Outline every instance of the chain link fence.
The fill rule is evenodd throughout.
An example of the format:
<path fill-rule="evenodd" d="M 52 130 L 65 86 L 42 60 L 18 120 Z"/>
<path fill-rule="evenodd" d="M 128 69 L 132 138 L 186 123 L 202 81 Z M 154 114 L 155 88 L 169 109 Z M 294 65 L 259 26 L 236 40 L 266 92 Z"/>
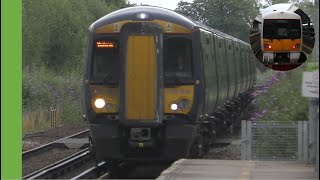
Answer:
<path fill-rule="evenodd" d="M 268 122 L 248 121 L 242 120 L 242 159 L 247 160 L 294 160 L 307 161 L 308 155 L 308 121 L 290 122 L 284 122 L 270 121 Z"/>

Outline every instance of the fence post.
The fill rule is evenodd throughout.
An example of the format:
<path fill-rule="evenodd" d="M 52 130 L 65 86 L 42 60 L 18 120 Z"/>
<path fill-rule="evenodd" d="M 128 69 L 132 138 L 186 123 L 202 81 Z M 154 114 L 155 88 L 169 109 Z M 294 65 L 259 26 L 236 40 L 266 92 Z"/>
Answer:
<path fill-rule="evenodd" d="M 50 112 L 50 118 L 51 124 L 51 128 L 55 128 L 56 126 L 56 109 L 51 109 Z"/>
<path fill-rule="evenodd" d="M 53 110 L 51 108 L 50 113 L 50 120 L 51 126 L 49 127 L 53 128 Z"/>
<path fill-rule="evenodd" d="M 252 158 L 252 123 L 251 121 L 247 121 L 247 160 L 251 160 Z"/>
<path fill-rule="evenodd" d="M 317 137 L 316 135 L 317 140 L 316 145 L 317 150 L 316 155 L 316 179 L 319 179 L 319 120 L 317 120 L 316 123 Z M 318 119 L 319 117 L 319 106 L 318 108 Z"/>
<path fill-rule="evenodd" d="M 309 122 L 307 121 L 303 121 L 303 161 L 306 162 L 308 161 L 308 133 L 309 135 L 308 130 L 308 126 Z"/>
<path fill-rule="evenodd" d="M 303 121 L 298 121 L 297 132 L 298 130 L 298 161 L 302 161 L 303 159 Z"/>
<path fill-rule="evenodd" d="M 247 134 L 246 128 L 247 130 L 246 123 L 247 123 L 246 120 L 242 120 L 241 123 L 241 159 L 243 160 L 247 160 L 247 143 L 248 139 Z"/>

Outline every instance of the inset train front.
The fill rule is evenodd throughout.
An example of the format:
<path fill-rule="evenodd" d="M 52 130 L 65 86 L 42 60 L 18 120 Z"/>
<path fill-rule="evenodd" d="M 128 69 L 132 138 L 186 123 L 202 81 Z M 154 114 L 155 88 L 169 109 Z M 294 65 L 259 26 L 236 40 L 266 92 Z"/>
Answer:
<path fill-rule="evenodd" d="M 226 103 L 233 103 L 252 86 L 255 78 L 254 60 L 248 44 L 232 37 L 192 21 L 187 18 L 172 11 L 156 7 L 144 6 L 139 6 L 119 10 L 105 16 L 93 23 L 89 29 L 88 52 L 84 82 L 84 98 L 85 116 L 90 124 L 92 150 L 97 160 L 143 160 L 147 159 L 160 160 L 173 160 L 191 155 L 193 145 L 203 135 L 199 130 L 203 121 L 215 121 L 207 118 L 220 110 L 224 110 Z"/>
<path fill-rule="evenodd" d="M 272 63 L 294 64 L 299 62 L 300 55 L 302 48 L 302 30 L 301 17 L 297 14 L 292 12 L 286 11 L 274 11 L 266 14 L 262 17 L 262 29 L 261 48 L 263 52 L 263 63 L 267 64 Z"/>

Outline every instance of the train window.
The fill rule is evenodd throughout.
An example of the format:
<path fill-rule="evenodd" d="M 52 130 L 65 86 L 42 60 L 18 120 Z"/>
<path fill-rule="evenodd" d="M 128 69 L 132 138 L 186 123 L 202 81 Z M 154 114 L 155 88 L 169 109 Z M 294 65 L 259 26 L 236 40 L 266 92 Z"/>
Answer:
<path fill-rule="evenodd" d="M 300 20 L 298 19 L 287 19 L 283 20 L 265 19 L 263 25 L 263 38 L 270 39 L 297 39 L 301 38 L 301 27 Z"/>
<path fill-rule="evenodd" d="M 117 84 L 119 81 L 119 59 L 120 61 L 119 54 L 119 41 L 117 40 L 100 39 L 96 41 L 95 46 L 93 49 L 93 63 L 92 76 L 92 80 L 102 82 L 108 84 Z"/>
<path fill-rule="evenodd" d="M 169 84 L 192 84 L 193 82 L 192 58 L 192 47 L 191 40 L 187 38 L 181 37 L 171 37 L 169 36 L 164 38 L 164 43 L 163 47 L 164 51 L 164 83 L 168 85 Z"/>

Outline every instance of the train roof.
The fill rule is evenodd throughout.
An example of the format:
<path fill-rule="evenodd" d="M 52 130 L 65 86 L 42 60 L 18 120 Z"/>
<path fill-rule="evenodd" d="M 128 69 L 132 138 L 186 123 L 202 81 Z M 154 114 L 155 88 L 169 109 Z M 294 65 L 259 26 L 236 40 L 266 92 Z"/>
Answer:
<path fill-rule="evenodd" d="M 140 5 L 138 6 L 130 7 L 121 9 L 108 14 L 104 16 L 96 21 L 90 26 L 89 31 L 94 31 L 98 28 L 108 24 L 123 20 L 138 20 L 138 14 L 143 13 L 147 14 L 148 18 L 147 20 L 159 19 L 181 25 L 191 30 L 201 28 L 205 30 L 209 31 L 229 39 L 247 44 L 247 43 L 241 40 L 234 37 L 212 28 L 190 18 L 180 14 L 168 9 L 161 7 L 145 5 Z"/>
<path fill-rule="evenodd" d="M 261 10 L 261 12 L 262 16 L 263 16 L 268 13 L 275 11 L 289 11 L 293 12 L 298 9 L 295 5 L 294 7 L 294 4 L 286 3 L 281 3 L 279 4 L 275 4 L 270 6 L 266 8 Z"/>
<path fill-rule="evenodd" d="M 281 18 L 288 19 L 299 19 L 300 21 L 301 17 L 299 15 L 293 12 L 288 11 L 284 11 L 280 10 L 282 11 L 275 11 L 269 12 L 263 15 L 265 16 L 262 16 L 262 19 L 277 19 Z"/>
<path fill-rule="evenodd" d="M 289 3 L 282 3 L 278 4 L 272 5 L 266 8 L 261 10 L 261 15 L 264 16 L 266 14 L 275 10 L 278 11 L 288 11 L 293 12 L 297 14 L 301 17 L 302 23 L 310 23 L 310 19 L 308 15 L 304 13 L 301 9 L 297 7 L 293 4 Z"/>
<path fill-rule="evenodd" d="M 169 21 L 173 23 L 181 25 L 191 30 L 197 27 L 197 24 L 188 18 L 171 10 L 159 7 L 154 6 L 140 5 L 142 6 L 137 6 L 125 8 L 115 11 L 104 16 L 96 21 L 90 26 L 90 30 L 94 30 L 104 25 L 112 23 L 123 20 L 141 20 L 139 19 L 138 18 L 138 14 L 143 13 L 147 14 L 147 19 L 143 19 L 146 20 L 151 20 L 155 19 L 154 16 L 157 19 L 160 19 L 165 21 Z"/>

